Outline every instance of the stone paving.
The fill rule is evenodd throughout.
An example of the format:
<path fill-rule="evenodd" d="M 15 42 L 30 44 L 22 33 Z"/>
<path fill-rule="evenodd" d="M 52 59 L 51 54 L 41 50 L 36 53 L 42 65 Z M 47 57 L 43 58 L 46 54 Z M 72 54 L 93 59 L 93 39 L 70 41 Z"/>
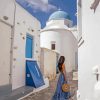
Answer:
<path fill-rule="evenodd" d="M 59 75 L 56 76 L 58 77 L 54 80 L 50 81 L 50 86 L 47 88 L 36 93 L 32 94 L 27 97 L 21 100 L 51 100 L 52 97 L 55 91 L 57 82 Z M 67 77 L 68 76 L 69 83 L 71 84 L 71 93 L 74 93 L 75 95 L 71 98 L 68 100 L 77 100 L 76 97 L 76 91 L 75 93 L 73 92 L 77 90 L 78 84 L 77 86 L 78 82 L 77 80 L 72 80 L 72 73 L 68 73 Z"/>

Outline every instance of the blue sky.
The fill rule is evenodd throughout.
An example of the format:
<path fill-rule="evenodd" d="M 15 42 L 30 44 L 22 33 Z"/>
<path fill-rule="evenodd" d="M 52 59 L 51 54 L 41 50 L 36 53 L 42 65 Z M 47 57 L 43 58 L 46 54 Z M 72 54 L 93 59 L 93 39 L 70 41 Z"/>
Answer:
<path fill-rule="evenodd" d="M 76 1 L 78 0 L 15 0 L 30 13 L 38 19 L 41 23 L 41 27 L 43 28 L 45 26 L 46 22 L 49 18 L 49 17 L 51 14 L 59 9 L 68 13 L 73 22 L 73 25 L 76 25 L 77 23 L 77 19 L 75 15 L 76 11 Z"/>

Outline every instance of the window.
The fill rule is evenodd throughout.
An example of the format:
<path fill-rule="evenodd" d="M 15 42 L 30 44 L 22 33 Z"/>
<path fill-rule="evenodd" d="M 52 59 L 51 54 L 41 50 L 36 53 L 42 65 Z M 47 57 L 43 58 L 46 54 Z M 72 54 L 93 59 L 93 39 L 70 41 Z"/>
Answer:
<path fill-rule="evenodd" d="M 55 44 L 52 44 L 52 48 L 50 49 L 55 50 Z"/>
<path fill-rule="evenodd" d="M 52 41 L 51 44 L 51 49 L 54 50 L 55 50 L 56 44 L 55 46 L 55 41 Z"/>

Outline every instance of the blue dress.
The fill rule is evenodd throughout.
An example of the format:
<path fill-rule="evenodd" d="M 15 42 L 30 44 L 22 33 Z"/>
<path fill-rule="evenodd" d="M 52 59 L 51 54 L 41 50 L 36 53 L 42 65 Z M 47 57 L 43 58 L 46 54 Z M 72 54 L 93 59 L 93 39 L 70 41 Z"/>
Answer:
<path fill-rule="evenodd" d="M 52 100 L 68 100 L 68 99 L 70 95 L 70 93 L 68 92 L 63 92 L 62 89 L 62 85 L 64 82 L 64 76 L 62 72 L 61 73 L 59 77 L 56 89 L 54 96 L 53 95 Z"/>

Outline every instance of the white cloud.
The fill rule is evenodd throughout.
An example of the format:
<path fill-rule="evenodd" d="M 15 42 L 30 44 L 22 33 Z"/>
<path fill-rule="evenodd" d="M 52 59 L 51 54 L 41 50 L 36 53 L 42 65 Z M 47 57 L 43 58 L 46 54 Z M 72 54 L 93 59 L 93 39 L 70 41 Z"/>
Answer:
<path fill-rule="evenodd" d="M 27 1 L 28 4 L 27 7 L 31 7 L 33 9 L 33 13 L 35 11 L 36 12 L 38 10 L 45 12 L 48 12 L 57 10 L 57 7 L 51 4 L 49 4 L 48 0 L 16 0 L 19 2 L 24 5 Z"/>

